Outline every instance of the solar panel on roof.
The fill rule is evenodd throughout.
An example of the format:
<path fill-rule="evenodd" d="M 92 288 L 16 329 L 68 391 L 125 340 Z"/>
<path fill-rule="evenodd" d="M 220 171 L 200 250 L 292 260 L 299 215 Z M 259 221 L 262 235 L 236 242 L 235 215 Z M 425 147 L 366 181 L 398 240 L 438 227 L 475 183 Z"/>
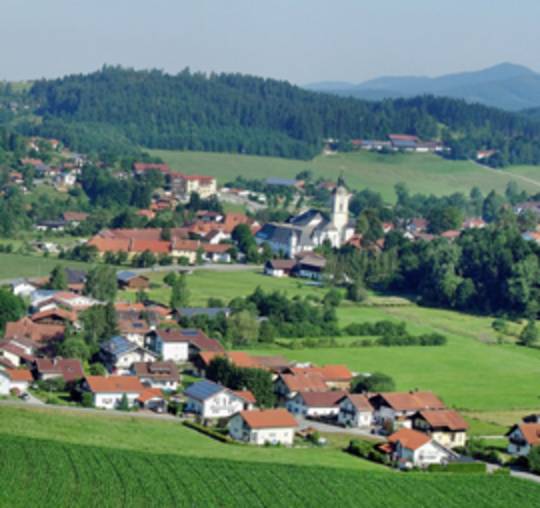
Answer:
<path fill-rule="evenodd" d="M 225 389 L 224 387 L 211 381 L 205 380 L 194 383 L 185 390 L 185 395 L 191 398 L 198 400 L 205 400 L 214 395 L 220 392 Z"/>
<path fill-rule="evenodd" d="M 194 329 L 182 329 L 182 334 L 188 336 L 197 336 L 198 334 L 198 330 Z"/>

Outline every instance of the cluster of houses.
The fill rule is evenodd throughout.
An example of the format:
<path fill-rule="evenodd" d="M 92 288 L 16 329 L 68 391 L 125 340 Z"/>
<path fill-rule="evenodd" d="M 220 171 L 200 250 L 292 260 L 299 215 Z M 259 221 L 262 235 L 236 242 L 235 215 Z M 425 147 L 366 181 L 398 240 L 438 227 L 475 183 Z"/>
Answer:
<path fill-rule="evenodd" d="M 422 141 L 418 136 L 403 134 L 390 134 L 386 140 L 355 139 L 351 141 L 352 146 L 357 149 L 373 151 L 400 151 L 422 153 L 439 153 L 445 151 L 444 145 L 437 141 Z"/>

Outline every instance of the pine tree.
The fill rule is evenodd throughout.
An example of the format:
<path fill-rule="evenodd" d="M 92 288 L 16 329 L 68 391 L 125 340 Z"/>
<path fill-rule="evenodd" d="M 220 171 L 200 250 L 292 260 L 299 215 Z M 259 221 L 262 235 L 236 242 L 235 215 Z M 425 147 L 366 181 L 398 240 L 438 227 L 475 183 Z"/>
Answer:
<path fill-rule="evenodd" d="M 190 293 L 187 286 L 187 282 L 185 274 L 181 274 L 174 282 L 172 287 L 172 291 L 170 299 L 170 307 L 174 309 L 188 306 Z"/>
<path fill-rule="evenodd" d="M 50 275 L 48 287 L 55 290 L 64 290 L 68 288 L 68 282 L 64 267 L 58 264 L 52 271 Z"/>

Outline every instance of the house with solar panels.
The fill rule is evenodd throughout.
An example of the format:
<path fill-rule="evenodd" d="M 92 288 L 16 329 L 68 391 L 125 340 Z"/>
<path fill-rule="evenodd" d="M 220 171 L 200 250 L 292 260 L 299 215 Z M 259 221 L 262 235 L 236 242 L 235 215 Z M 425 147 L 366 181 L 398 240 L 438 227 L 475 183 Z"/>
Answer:
<path fill-rule="evenodd" d="M 128 374 L 133 364 L 137 362 L 152 362 L 158 359 L 157 354 L 130 341 L 122 336 L 116 336 L 100 345 L 100 356 L 103 363 L 109 372 L 122 373 Z"/>
<path fill-rule="evenodd" d="M 254 405 L 254 399 L 252 394 L 246 391 L 236 392 L 221 385 L 208 380 L 203 380 L 190 385 L 184 392 L 186 399 L 185 412 L 197 415 L 203 419 L 215 419 L 228 418 L 239 412 L 249 409 L 253 409 Z"/>

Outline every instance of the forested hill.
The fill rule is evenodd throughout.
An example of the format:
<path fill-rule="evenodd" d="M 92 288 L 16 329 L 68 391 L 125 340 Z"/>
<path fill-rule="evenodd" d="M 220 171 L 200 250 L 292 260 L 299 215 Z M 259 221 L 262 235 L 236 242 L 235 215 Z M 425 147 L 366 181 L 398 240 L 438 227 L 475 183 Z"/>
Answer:
<path fill-rule="evenodd" d="M 157 70 L 137 71 L 116 67 L 104 67 L 99 71 L 86 75 L 73 75 L 53 80 L 42 80 L 35 83 L 29 92 L 32 102 L 38 105 L 37 113 L 43 117 L 43 122 L 37 126 L 26 126 L 27 133 L 58 137 L 78 150 L 99 150 L 115 139 L 118 145 L 134 144 L 150 148 L 183 149 L 234 152 L 308 159 L 320 152 L 323 138 L 338 138 L 341 142 L 356 138 L 383 138 L 391 132 L 415 134 L 425 139 L 440 138 L 453 146 L 455 157 L 471 156 L 476 148 L 495 148 L 501 151 L 501 163 L 540 163 L 540 122 L 518 115 L 479 105 L 471 105 L 459 100 L 426 96 L 409 99 L 386 100 L 376 103 L 307 91 L 285 82 L 236 74 L 201 74 L 184 71 L 176 75 L 170 75 Z"/>

